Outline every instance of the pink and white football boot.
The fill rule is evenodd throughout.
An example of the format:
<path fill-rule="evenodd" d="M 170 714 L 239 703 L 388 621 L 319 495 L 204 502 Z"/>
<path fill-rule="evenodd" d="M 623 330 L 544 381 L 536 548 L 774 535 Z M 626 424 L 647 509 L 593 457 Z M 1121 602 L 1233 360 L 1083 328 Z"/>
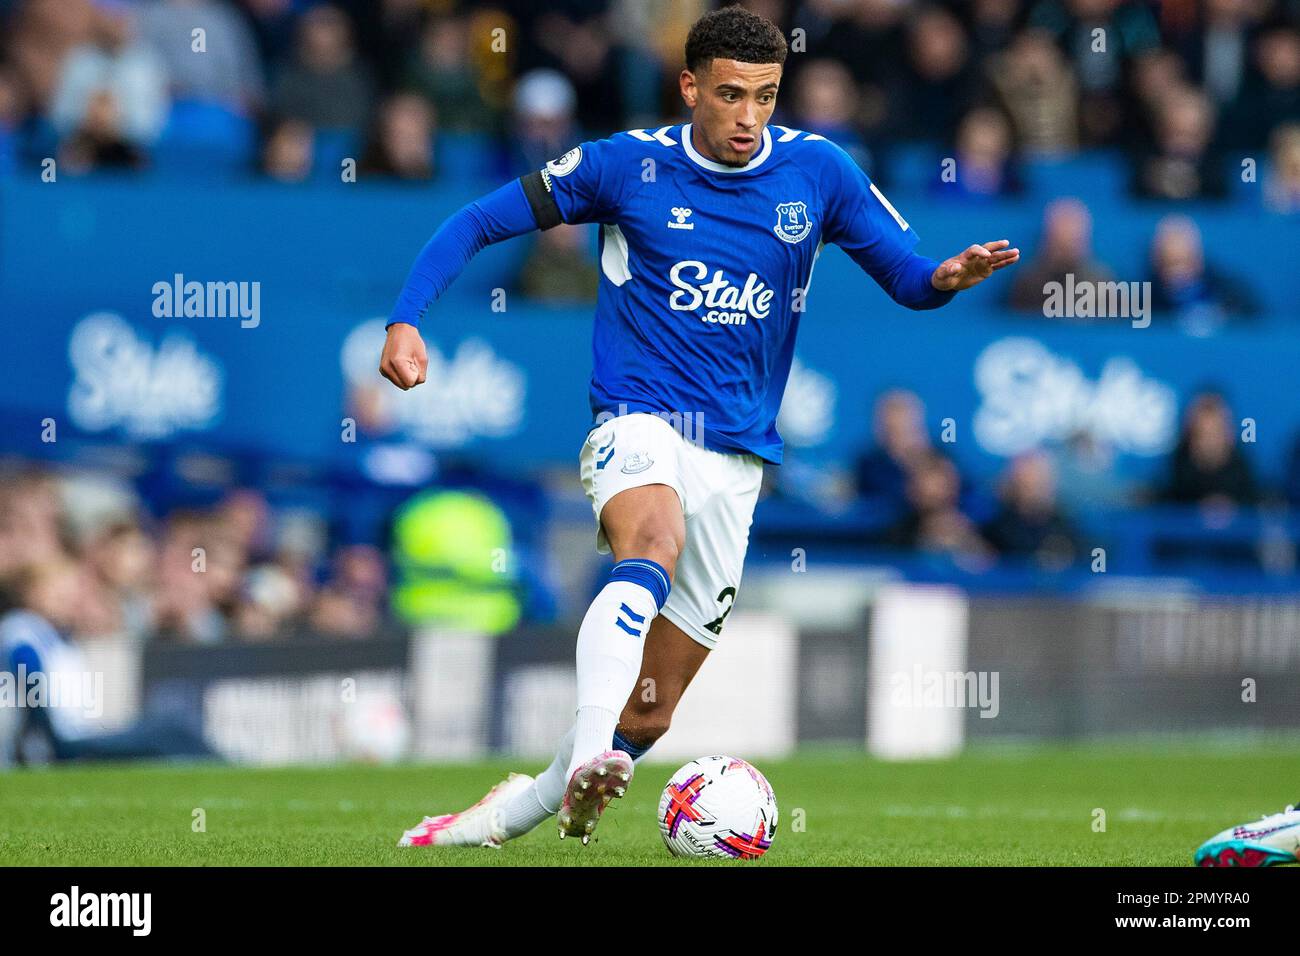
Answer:
<path fill-rule="evenodd" d="M 579 835 L 584 846 L 588 843 L 601 815 L 612 799 L 624 797 L 634 771 L 634 762 L 628 753 L 619 750 L 605 752 L 587 761 L 575 770 L 566 789 L 557 817 L 560 838 Z"/>
<path fill-rule="evenodd" d="M 399 842 L 398 846 L 478 846 L 500 848 L 507 838 L 504 825 L 504 810 L 514 796 L 531 786 L 534 780 L 530 775 L 510 773 L 507 778 L 490 789 L 487 794 L 472 806 L 458 813 L 427 817 L 417 826 L 405 832 Z"/>
<path fill-rule="evenodd" d="M 1258 867 L 1300 863 L 1300 804 L 1289 805 L 1281 812 L 1266 816 L 1256 822 L 1242 824 L 1226 829 L 1205 842 L 1194 854 L 1195 865 L 1203 867 Z"/>

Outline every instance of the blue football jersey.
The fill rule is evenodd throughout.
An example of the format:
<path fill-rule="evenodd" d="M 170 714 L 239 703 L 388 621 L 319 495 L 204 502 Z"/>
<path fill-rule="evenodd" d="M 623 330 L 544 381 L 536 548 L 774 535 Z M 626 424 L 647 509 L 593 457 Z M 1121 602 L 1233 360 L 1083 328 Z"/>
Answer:
<path fill-rule="evenodd" d="M 654 412 L 695 423 L 706 447 L 728 452 L 750 452 L 776 464 L 783 458 L 776 420 L 792 362 L 798 324 L 820 250 L 825 242 L 839 245 L 892 294 L 903 270 L 915 273 L 918 236 L 847 154 L 824 137 L 781 126 L 769 126 L 748 165 L 737 168 L 712 162 L 693 148 L 690 125 L 632 131 L 578 146 L 522 183 L 540 227 L 562 223 L 600 223 L 600 285 L 595 317 L 590 398 L 594 416 Z M 951 297 L 927 286 L 935 261 L 924 260 L 926 291 L 912 294 L 917 307 L 934 307 Z"/>

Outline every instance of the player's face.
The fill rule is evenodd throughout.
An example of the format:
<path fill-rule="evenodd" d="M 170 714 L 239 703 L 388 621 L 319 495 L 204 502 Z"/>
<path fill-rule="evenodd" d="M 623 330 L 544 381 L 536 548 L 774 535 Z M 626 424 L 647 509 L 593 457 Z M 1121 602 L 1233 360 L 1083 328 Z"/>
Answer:
<path fill-rule="evenodd" d="M 758 64 L 715 58 L 697 72 L 684 70 L 680 76 L 681 93 L 686 104 L 693 112 L 693 142 L 700 153 L 716 162 L 732 166 L 745 166 L 759 147 L 762 133 L 773 112 L 782 71 L 781 64 Z"/>

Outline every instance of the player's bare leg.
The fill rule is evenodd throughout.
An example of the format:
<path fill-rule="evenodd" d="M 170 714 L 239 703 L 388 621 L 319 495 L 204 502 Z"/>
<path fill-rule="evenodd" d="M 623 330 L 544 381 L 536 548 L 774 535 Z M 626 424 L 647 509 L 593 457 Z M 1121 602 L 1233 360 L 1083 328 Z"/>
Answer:
<path fill-rule="evenodd" d="M 664 484 L 652 484 L 623 490 L 612 497 L 602 508 L 601 522 L 616 561 L 610 581 L 592 603 L 580 629 L 577 644 L 577 685 L 578 707 L 566 786 L 557 817 L 560 836 L 580 836 L 586 843 L 609 802 L 625 793 L 633 772 L 633 757 L 610 746 L 621 712 L 636 687 L 648 634 L 667 595 L 678 557 L 685 542 L 685 521 L 677 491 Z"/>
<path fill-rule="evenodd" d="M 616 745 L 637 760 L 668 730 L 677 705 L 709 653 L 709 649 L 694 640 L 665 617 L 659 616 L 653 623 L 647 636 L 639 679 L 620 716 L 615 738 Z"/>

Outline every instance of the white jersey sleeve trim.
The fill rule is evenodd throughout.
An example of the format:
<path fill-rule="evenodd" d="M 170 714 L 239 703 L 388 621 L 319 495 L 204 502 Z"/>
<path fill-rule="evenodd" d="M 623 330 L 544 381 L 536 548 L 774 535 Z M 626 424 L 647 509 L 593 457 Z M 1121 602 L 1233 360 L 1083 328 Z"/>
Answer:
<path fill-rule="evenodd" d="M 908 231 L 909 225 L 877 187 L 874 183 L 870 183 L 870 190 L 883 205 L 903 231 Z"/>

